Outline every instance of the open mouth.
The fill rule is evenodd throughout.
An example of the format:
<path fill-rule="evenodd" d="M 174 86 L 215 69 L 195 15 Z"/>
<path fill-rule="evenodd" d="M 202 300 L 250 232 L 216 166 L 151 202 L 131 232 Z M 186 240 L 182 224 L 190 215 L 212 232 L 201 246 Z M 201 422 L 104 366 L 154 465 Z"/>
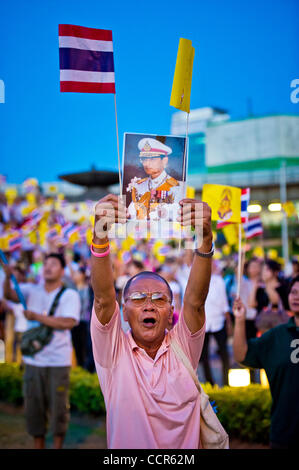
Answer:
<path fill-rule="evenodd" d="M 156 319 L 152 317 L 148 317 L 150 318 L 145 318 L 142 323 L 143 323 L 144 326 L 149 328 L 154 326 L 156 323 Z"/>

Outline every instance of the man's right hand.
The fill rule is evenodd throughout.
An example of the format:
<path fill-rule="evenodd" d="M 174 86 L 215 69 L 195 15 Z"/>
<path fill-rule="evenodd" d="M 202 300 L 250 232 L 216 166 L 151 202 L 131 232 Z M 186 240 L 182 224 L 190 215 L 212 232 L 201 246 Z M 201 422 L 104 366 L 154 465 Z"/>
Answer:
<path fill-rule="evenodd" d="M 129 218 L 128 211 L 123 203 L 121 199 L 118 195 L 108 194 L 108 195 L 99 200 L 95 207 L 94 237 L 97 237 L 98 239 L 102 239 L 106 237 L 113 223 L 126 223 L 127 219 Z"/>

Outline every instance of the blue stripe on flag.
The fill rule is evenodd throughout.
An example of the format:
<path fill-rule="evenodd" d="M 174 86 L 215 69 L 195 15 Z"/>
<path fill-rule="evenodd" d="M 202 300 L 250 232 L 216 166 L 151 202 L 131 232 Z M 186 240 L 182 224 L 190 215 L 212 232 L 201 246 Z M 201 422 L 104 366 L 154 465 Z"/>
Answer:
<path fill-rule="evenodd" d="M 59 48 L 60 68 L 62 70 L 74 70 L 89 71 L 114 72 L 114 67 L 113 52 L 103 52 L 83 50 L 76 49 L 70 48 Z"/>
<path fill-rule="evenodd" d="M 241 211 L 245 211 L 245 212 L 247 211 L 248 201 L 246 200 L 241 200 Z"/>
<path fill-rule="evenodd" d="M 262 230 L 262 224 L 260 222 L 252 223 L 248 222 L 247 227 L 246 225 L 246 230 L 253 230 L 257 228 L 261 228 Z"/>

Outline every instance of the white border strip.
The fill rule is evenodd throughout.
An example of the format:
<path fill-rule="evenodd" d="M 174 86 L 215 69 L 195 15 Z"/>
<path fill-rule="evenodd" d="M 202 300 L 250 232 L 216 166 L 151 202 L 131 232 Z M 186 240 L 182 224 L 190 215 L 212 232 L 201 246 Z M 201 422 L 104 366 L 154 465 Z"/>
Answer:
<path fill-rule="evenodd" d="M 113 52 L 113 41 L 107 41 L 88 39 L 69 36 L 59 36 L 59 48 L 72 48 L 84 50 L 90 50 L 102 52 Z"/>
<path fill-rule="evenodd" d="M 83 71 L 79 70 L 69 70 L 63 69 L 65 70 L 60 70 L 60 81 L 71 81 L 84 82 L 105 83 L 115 83 L 115 76 L 114 72 Z"/>

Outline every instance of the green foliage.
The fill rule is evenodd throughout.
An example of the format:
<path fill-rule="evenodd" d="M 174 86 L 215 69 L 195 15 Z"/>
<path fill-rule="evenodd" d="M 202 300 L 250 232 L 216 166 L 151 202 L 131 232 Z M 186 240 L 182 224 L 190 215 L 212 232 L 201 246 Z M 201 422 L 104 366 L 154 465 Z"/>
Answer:
<path fill-rule="evenodd" d="M 105 408 L 104 399 L 99 384 L 97 374 L 91 374 L 78 366 L 77 368 L 71 369 L 70 380 L 70 403 L 71 407 L 82 412 L 97 414 L 105 413 Z M 22 389 L 23 379 L 23 370 L 16 364 L 0 364 L 0 400 L 18 405 L 22 403 L 23 399 L 23 393 Z"/>
<path fill-rule="evenodd" d="M 203 387 L 209 396 L 211 401 L 215 401 L 218 411 L 217 416 L 230 437 L 236 437 L 250 442 L 269 443 L 270 420 L 270 416 L 272 400 L 269 389 L 261 387 L 261 385 L 253 384 L 247 387 L 227 387 L 219 388 L 216 386 L 213 387 L 207 383 Z"/>
<path fill-rule="evenodd" d="M 23 397 L 22 391 L 23 373 L 20 368 L 17 364 L 7 364 L 3 363 L 5 364 L 0 364 L 0 400 L 4 401 L 18 405 L 22 403 Z"/>
<path fill-rule="evenodd" d="M 271 397 L 269 389 L 263 388 L 257 384 L 246 387 L 239 387 L 235 388 L 227 387 L 220 388 L 206 384 L 202 386 L 210 398 L 210 401 L 214 401 L 218 411 L 217 415 L 225 429 L 231 438 L 236 437 L 250 442 L 269 443 Z M 98 414 L 105 413 L 105 405 L 103 397 L 99 384 L 97 375 L 88 372 L 78 367 L 71 370 L 70 379 L 70 403 L 72 408 L 87 413 Z M 23 372 L 17 364 L 0 364 L 0 400 L 16 404 L 22 403 L 22 380 Z"/>
<path fill-rule="evenodd" d="M 78 367 L 71 370 L 70 379 L 70 402 L 72 406 L 82 412 L 97 414 L 105 413 L 105 405 L 103 396 L 99 384 L 97 374 L 92 374 L 81 368 Z"/>

